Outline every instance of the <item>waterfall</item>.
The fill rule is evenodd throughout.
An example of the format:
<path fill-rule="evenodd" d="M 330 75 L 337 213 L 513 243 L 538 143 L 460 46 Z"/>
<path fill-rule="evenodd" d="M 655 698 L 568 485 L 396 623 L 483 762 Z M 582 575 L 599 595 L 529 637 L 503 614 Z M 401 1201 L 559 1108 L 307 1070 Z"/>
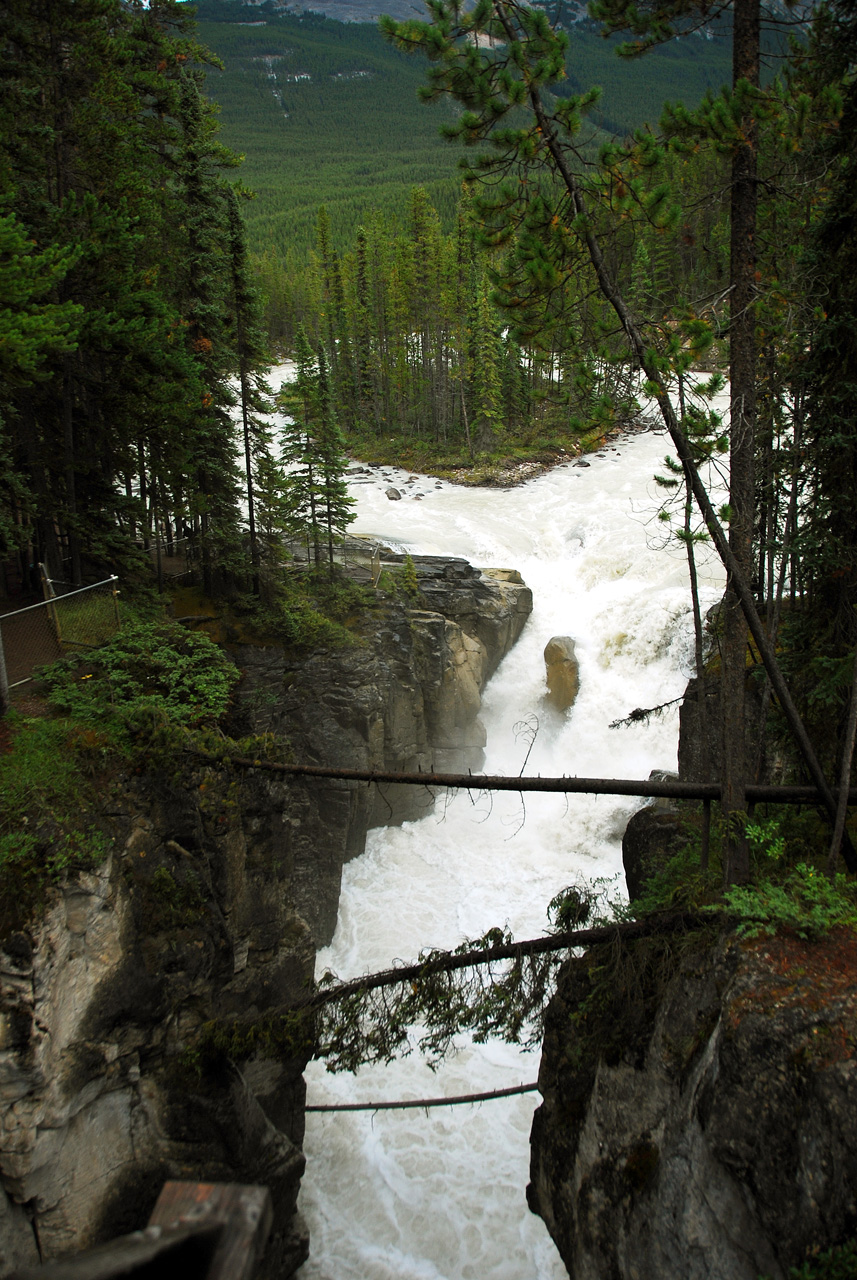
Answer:
<path fill-rule="evenodd" d="M 534 612 L 522 636 L 484 691 L 483 716 L 488 736 L 486 773 L 518 775 L 537 725 L 526 773 L 646 778 L 653 768 L 676 768 L 677 708 L 647 724 L 611 731 L 610 721 L 679 697 L 692 668 L 692 626 L 685 551 L 656 515 L 664 494 L 653 481 L 669 448 L 667 435 L 648 431 L 587 458 L 588 466 L 567 464 L 517 489 L 466 489 L 381 467 L 351 487 L 357 502 L 356 533 L 391 538 L 414 552 L 461 555 L 477 566 L 517 568 L 534 593 Z M 543 1225 L 526 1208 L 529 1127 L 537 1093 L 482 1104 L 421 1110 L 308 1115 L 305 1147 L 308 1162 L 300 1203 L 311 1230 L 311 1256 L 300 1275 L 316 1280 L 560 1280 L 565 1270 Z M 345 867 L 338 929 L 317 963 L 347 978 L 414 958 L 422 947 L 452 947 L 499 924 L 523 939 L 544 932 L 549 898 L 574 880 L 604 879 L 621 895 L 621 834 L 638 801 L 626 798 L 532 795 L 504 794 L 477 800 L 458 792 L 442 799 L 419 821 L 371 832 L 365 854 Z M 466 1043 L 433 1074 L 417 1054 L 388 1066 L 335 1077 L 315 1062 L 307 1073 L 310 1103 L 437 1097 L 507 1087 L 536 1080 L 539 1054 L 496 1043 L 477 1047 Z M 562 716 L 545 707 L 543 648 L 555 633 L 575 639 L 582 687 L 575 708 Z M 722 573 L 704 548 L 700 556 L 705 608 L 722 590 Z M 385 497 L 391 484 L 404 493 L 401 502 Z"/>

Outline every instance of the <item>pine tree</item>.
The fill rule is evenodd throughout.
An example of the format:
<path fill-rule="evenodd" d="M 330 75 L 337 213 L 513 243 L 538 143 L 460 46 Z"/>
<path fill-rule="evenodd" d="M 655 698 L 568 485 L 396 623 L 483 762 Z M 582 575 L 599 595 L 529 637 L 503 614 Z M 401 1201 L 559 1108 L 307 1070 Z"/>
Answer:
<path fill-rule="evenodd" d="M 228 215 L 232 315 L 231 326 L 236 357 L 244 450 L 246 495 L 248 510 L 253 591 L 259 593 L 260 552 L 257 543 L 254 491 L 254 460 L 267 456 L 269 432 L 262 416 L 271 412 L 270 391 L 263 378 L 267 352 L 265 341 L 258 319 L 259 306 L 255 289 L 250 279 L 245 231 L 237 194 L 232 186 L 226 192 Z"/>
<path fill-rule="evenodd" d="M 305 541 L 308 555 L 318 570 L 321 560 L 321 535 L 317 465 L 314 432 L 318 414 L 318 370 L 305 329 L 300 325 L 295 338 L 295 378 L 281 389 L 279 402 L 286 417 L 282 435 L 282 460 L 286 470 L 285 512 L 290 536 Z"/>
<path fill-rule="evenodd" d="M 314 439 L 318 480 L 318 496 L 322 513 L 322 521 L 327 535 L 329 576 L 334 576 L 334 544 L 343 538 L 348 526 L 355 518 L 352 508 L 354 501 L 349 495 L 345 474 L 347 467 L 347 458 L 344 451 L 344 441 L 337 422 L 326 355 L 323 347 L 319 350 L 316 394 L 317 416 Z"/>
<path fill-rule="evenodd" d="M 498 435 L 503 429 L 501 374 L 502 366 L 502 344 L 495 317 L 489 301 L 487 281 L 482 281 L 474 302 L 471 329 L 471 427 L 476 448 L 484 452 L 490 452 L 498 446 Z"/>

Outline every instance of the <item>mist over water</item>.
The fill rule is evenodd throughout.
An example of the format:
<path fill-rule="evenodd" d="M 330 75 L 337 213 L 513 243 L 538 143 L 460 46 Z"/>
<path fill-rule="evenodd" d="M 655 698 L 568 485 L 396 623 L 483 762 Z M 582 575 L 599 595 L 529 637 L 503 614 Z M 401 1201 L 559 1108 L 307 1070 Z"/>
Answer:
<path fill-rule="evenodd" d="M 530 744 L 519 726 L 537 716 L 538 730 L 526 767 L 527 774 L 647 778 L 651 770 L 676 768 L 677 708 L 645 725 L 610 731 L 610 721 L 679 697 L 691 671 L 693 644 L 686 558 L 680 543 L 664 546 L 664 527 L 655 516 L 663 494 L 652 481 L 670 447 L 665 434 L 647 432 L 589 459 L 590 467 L 564 466 L 521 487 L 505 491 L 464 489 L 383 468 L 352 486 L 358 517 L 352 532 L 395 540 L 414 552 L 463 556 L 479 567 L 517 568 L 534 593 L 534 612 L 520 640 L 485 690 L 482 715 L 488 734 L 485 773 L 519 775 Z M 307 1161 L 300 1206 L 311 1228 L 311 1256 L 300 1275 L 313 1280 L 560 1280 L 566 1272 L 542 1223 L 526 1207 L 530 1125 L 538 1094 L 480 1104 L 400 1112 L 309 1114 L 305 1146 Z M 345 867 L 337 933 L 317 964 L 346 978 L 415 958 L 422 947 L 452 947 L 495 926 L 508 926 L 519 939 L 545 932 L 547 903 L 559 890 L 578 879 L 613 878 L 621 894 L 621 836 L 628 818 L 641 802 L 625 798 L 535 795 L 502 794 L 480 800 L 458 792 L 443 798 L 419 821 L 371 832 L 365 854 Z M 310 1103 L 440 1097 L 535 1082 L 539 1056 L 503 1044 L 465 1045 L 433 1074 L 417 1054 L 391 1065 L 333 1077 L 315 1062 L 307 1073 Z M 553 634 L 573 637 L 580 663 L 581 693 L 573 709 L 562 716 L 545 707 L 544 646 Z M 699 556 L 705 608 L 722 590 L 722 573 L 704 548 Z M 385 496 L 391 483 L 406 496 L 396 503 Z"/>

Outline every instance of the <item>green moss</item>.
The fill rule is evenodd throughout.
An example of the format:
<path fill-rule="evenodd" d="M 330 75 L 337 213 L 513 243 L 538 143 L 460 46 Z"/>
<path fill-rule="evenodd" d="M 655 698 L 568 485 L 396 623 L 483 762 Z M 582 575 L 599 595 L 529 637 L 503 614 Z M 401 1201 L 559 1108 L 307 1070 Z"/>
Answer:
<path fill-rule="evenodd" d="M 11 749 L 0 758 L 0 937 L 20 927 L 44 898 L 49 886 L 74 871 L 91 869 L 102 861 L 110 849 L 111 837 L 102 816 L 104 796 L 110 792 L 111 772 L 122 755 L 122 746 L 110 733 L 80 724 L 67 716 L 58 719 L 24 718 L 10 711 L 7 721 L 11 734 Z"/>

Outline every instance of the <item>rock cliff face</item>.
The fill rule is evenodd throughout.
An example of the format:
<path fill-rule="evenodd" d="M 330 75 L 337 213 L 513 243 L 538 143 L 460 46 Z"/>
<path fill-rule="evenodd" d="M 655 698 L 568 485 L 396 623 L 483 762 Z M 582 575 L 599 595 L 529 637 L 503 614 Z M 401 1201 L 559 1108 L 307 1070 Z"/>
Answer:
<path fill-rule="evenodd" d="M 238 781 L 224 769 L 185 773 L 178 789 L 166 775 L 124 779 L 109 801 L 115 850 L 99 870 L 62 887 L 38 925 L 5 941 L 0 957 L 2 1008 L 0 1016 L 0 1166 L 3 1194 L 0 1198 L 0 1274 L 144 1225 L 165 1177 L 268 1183 L 274 1196 L 278 1229 L 270 1251 L 269 1274 L 286 1273 L 306 1255 L 306 1241 L 293 1214 L 302 1170 L 302 1062 L 278 1069 L 276 1125 L 268 1118 L 245 1077 L 235 1070 L 215 1087 L 205 1088 L 181 1053 L 203 1021 L 277 1006 L 302 991 L 315 959 L 309 930 L 294 908 L 289 891 L 292 863 L 286 839 L 291 804 L 286 784 L 265 777 Z"/>
<path fill-rule="evenodd" d="M 853 1059 L 857 1006 L 854 983 L 857 939 L 847 934 L 811 944 L 789 937 L 742 943 L 730 939 L 690 951 L 660 996 L 647 1035 L 606 1055 L 587 1056 L 571 1020 L 581 988 L 580 961 L 570 967 L 550 1008 L 540 1078 L 544 1100 L 533 1125 L 530 1205 L 544 1218 L 573 1280 L 663 1277 L 667 1280 L 783 1280 L 811 1246 L 835 1244 L 857 1226 L 857 1066 Z"/>
<path fill-rule="evenodd" d="M 361 851 L 368 827 L 423 812 L 430 799 L 421 787 L 404 796 L 365 785 L 254 775 L 188 760 L 141 775 L 114 777 L 104 811 L 113 835 L 113 852 L 101 868 L 57 889 L 41 920 L 0 946 L 0 1275 L 144 1225 L 165 1177 L 265 1183 L 275 1198 L 275 1229 L 263 1273 L 284 1280 L 306 1256 L 307 1240 L 294 1207 L 303 1166 L 303 1062 L 276 1064 L 259 1061 L 203 1084 L 187 1049 L 202 1024 L 278 1008 L 305 990 L 317 946 L 329 940 L 335 926 L 342 864 Z M 482 575 L 462 561 L 416 562 L 423 598 L 417 611 L 387 603 L 363 646 L 292 663 L 281 650 L 244 647 L 234 655 L 245 673 L 234 716 L 236 732 L 282 731 L 300 761 L 404 771 L 476 762 L 483 743 L 477 717 L 483 682 L 518 636 L 531 609 L 530 593 L 513 572 Z"/>
<path fill-rule="evenodd" d="M 545 1101 L 535 1114 L 531 1142 L 530 1208 L 544 1218 L 573 1280 L 608 1280 L 657 1276 L 669 1280 L 784 1280 L 812 1246 L 829 1247 L 857 1230 L 857 1067 L 853 1055 L 857 1024 L 857 938 L 847 932 L 812 944 L 790 937 L 741 942 L 734 937 L 689 939 L 653 958 L 647 942 L 630 946 L 612 989 L 592 1000 L 591 966 L 612 963 L 617 956 L 595 952 L 564 967 L 548 1013 L 539 1084 Z M 629 896 L 638 897 L 647 879 L 684 845 L 682 822 L 675 806 L 661 801 L 632 817 L 622 845 Z M 684 779 L 719 777 L 717 687 L 706 689 L 709 742 L 702 749 L 695 681 L 682 710 L 679 762 Z M 748 743 L 758 739 L 758 704 L 748 711 Z M 767 764 L 767 777 L 776 776 L 778 760 Z"/>
<path fill-rule="evenodd" d="M 245 674 L 243 697 L 249 724 L 255 732 L 274 731 L 288 738 L 301 762 L 386 771 L 478 771 L 483 761 L 484 730 L 478 719 L 483 685 L 520 634 L 532 608 L 532 594 L 514 570 L 488 570 L 482 573 L 462 560 L 414 556 L 421 597 L 411 610 L 391 602 L 373 623 L 365 647 L 330 654 L 321 652 L 298 664 L 290 664 L 282 651 L 241 648 L 236 657 Z M 317 947 L 329 942 L 335 929 L 342 865 L 363 850 L 367 829 L 423 816 L 433 801 L 426 788 L 315 781 L 292 784 L 300 797 L 301 812 L 291 831 L 295 862 L 293 889 L 298 911 L 309 924 Z"/>

